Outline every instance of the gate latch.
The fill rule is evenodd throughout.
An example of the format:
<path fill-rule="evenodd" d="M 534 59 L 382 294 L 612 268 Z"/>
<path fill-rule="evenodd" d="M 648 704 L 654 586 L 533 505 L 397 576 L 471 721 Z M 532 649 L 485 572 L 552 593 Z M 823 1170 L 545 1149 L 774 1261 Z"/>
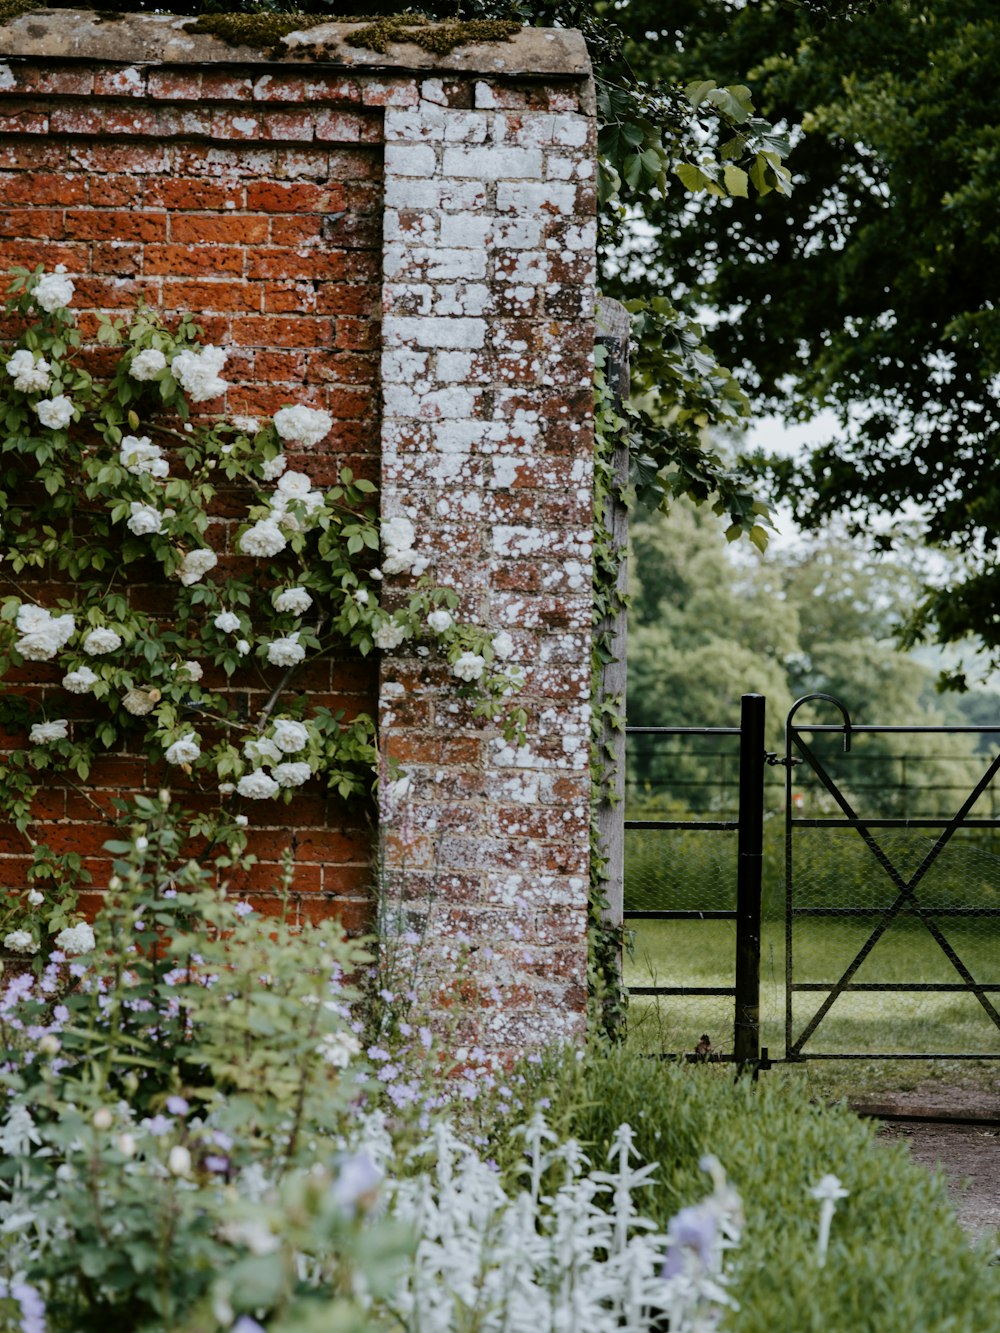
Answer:
<path fill-rule="evenodd" d="M 788 768 L 792 768 L 803 763 L 804 759 L 797 757 L 780 757 L 774 752 L 765 752 L 765 758 L 767 766 L 780 766 Z"/>

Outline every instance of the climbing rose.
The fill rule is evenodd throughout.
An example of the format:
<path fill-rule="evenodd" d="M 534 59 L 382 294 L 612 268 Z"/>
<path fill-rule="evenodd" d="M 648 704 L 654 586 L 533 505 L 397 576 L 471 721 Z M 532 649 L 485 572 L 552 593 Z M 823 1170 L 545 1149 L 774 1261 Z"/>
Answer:
<path fill-rule="evenodd" d="M 375 644 L 379 649 L 388 650 L 395 648 L 408 637 L 409 632 L 406 627 L 391 619 L 374 629 L 373 638 Z"/>
<path fill-rule="evenodd" d="M 82 644 L 83 651 L 92 655 L 102 655 L 116 650 L 122 645 L 122 638 L 118 633 L 105 627 L 98 627 L 88 633 Z"/>
<path fill-rule="evenodd" d="M 186 350 L 175 355 L 171 363 L 171 372 L 193 402 L 197 403 L 217 397 L 226 391 L 228 384 L 218 374 L 225 362 L 227 354 L 224 350 L 207 344 L 198 352 Z"/>
<path fill-rule="evenodd" d="M 309 742 L 309 729 L 300 722 L 288 719 L 279 719 L 274 723 L 272 734 L 275 745 L 284 753 L 296 753 L 302 750 Z"/>
<path fill-rule="evenodd" d="M 13 952 L 26 953 L 33 953 L 37 951 L 38 945 L 29 931 L 21 930 L 16 930 L 4 936 L 4 947 Z"/>
<path fill-rule="evenodd" d="M 50 661 L 76 631 L 73 615 L 66 613 L 54 617 L 47 608 L 28 603 L 20 605 L 15 624 L 21 636 L 15 641 L 15 649 L 29 661 Z"/>
<path fill-rule="evenodd" d="M 185 734 L 169 746 L 165 753 L 165 758 L 168 763 L 182 765 L 193 763 L 200 757 L 201 753 L 200 747 L 195 733 L 192 731 Z"/>
<path fill-rule="evenodd" d="M 242 796 L 253 799 L 266 799 L 274 797 L 279 792 L 279 784 L 262 770 L 258 768 L 240 779 L 237 785 L 237 792 Z"/>
<path fill-rule="evenodd" d="M 120 462 L 128 471 L 136 475 L 147 474 L 160 479 L 167 477 L 169 470 L 168 462 L 163 458 L 161 448 L 145 436 L 141 437 L 125 436 L 121 443 L 119 453 Z"/>
<path fill-rule="evenodd" d="M 243 751 L 245 757 L 258 766 L 262 763 L 271 763 L 281 760 L 283 754 L 274 741 L 265 737 L 251 738 L 245 743 Z"/>
<path fill-rule="evenodd" d="M 301 785 L 307 781 L 311 775 L 311 768 L 306 762 L 285 762 L 275 766 L 272 771 L 272 775 L 281 787 L 291 787 Z"/>
<path fill-rule="evenodd" d="M 204 671 L 200 663 L 194 660 L 189 660 L 181 663 L 177 668 L 178 673 L 183 673 L 191 682 L 199 682 L 203 677 Z"/>
<path fill-rule="evenodd" d="M 484 657 L 468 651 L 460 656 L 457 661 L 452 664 L 451 671 L 456 677 L 469 682 L 477 680 L 482 676 L 485 665 Z"/>
<path fill-rule="evenodd" d="M 23 393 L 47 391 L 50 383 L 50 365 L 42 357 L 36 361 L 32 352 L 28 349 L 20 349 L 15 352 L 6 366 L 7 373 L 14 378 L 14 388 Z"/>
<path fill-rule="evenodd" d="M 295 665 L 305 658 L 305 648 L 298 643 L 299 632 L 296 631 L 291 635 L 273 640 L 267 645 L 266 654 L 269 663 L 276 666 L 283 667 Z"/>
<path fill-rule="evenodd" d="M 435 610 L 428 615 L 427 622 L 429 628 L 437 634 L 443 633 L 453 626 L 453 618 L 447 610 Z"/>
<path fill-rule="evenodd" d="M 275 480 L 281 476 L 287 465 L 287 460 L 284 454 L 280 454 L 271 459 L 266 460 L 262 463 L 261 468 L 262 474 L 265 480 Z"/>
<path fill-rule="evenodd" d="M 132 688 L 127 691 L 123 697 L 122 703 L 126 711 L 135 716 L 143 716 L 151 712 L 160 698 L 160 694 L 158 690 L 149 691 L 138 688 Z"/>
<path fill-rule="evenodd" d="M 297 441 L 307 446 L 313 446 L 323 440 L 332 429 L 333 419 L 328 412 L 301 406 L 281 408 L 273 418 L 275 428 L 279 436 L 284 440 Z"/>
<path fill-rule="evenodd" d="M 75 288 L 71 280 L 57 272 L 44 275 L 36 284 L 33 291 L 33 298 L 36 305 L 47 312 L 51 313 L 68 305 L 72 298 Z"/>
<path fill-rule="evenodd" d="M 140 536 L 159 534 L 162 530 L 162 522 L 163 516 L 155 507 L 134 501 L 130 505 L 130 516 L 127 522 L 128 529 L 135 535 Z"/>
<path fill-rule="evenodd" d="M 68 721 L 63 719 L 34 724 L 29 730 L 29 741 L 34 744 L 44 744 L 54 741 L 66 739 L 68 735 Z"/>
<path fill-rule="evenodd" d="M 68 927 L 59 932 L 55 939 L 56 947 L 68 955 L 84 954 L 91 951 L 95 948 L 96 942 L 92 928 L 87 922 L 82 922 L 72 927 Z"/>
<path fill-rule="evenodd" d="M 512 654 L 514 650 L 513 640 L 507 631 L 501 631 L 492 639 L 492 646 L 495 656 L 502 660 L 508 659 Z"/>
<path fill-rule="evenodd" d="M 240 629 L 240 620 L 237 614 L 230 611 L 223 611 L 216 616 L 213 623 L 216 627 L 225 633 L 232 633 Z"/>
<path fill-rule="evenodd" d="M 60 394 L 53 398 L 39 400 L 34 406 L 41 423 L 47 427 L 54 429 L 61 429 L 70 423 L 73 415 L 73 404 L 69 398 Z"/>
<path fill-rule="evenodd" d="M 166 368 L 166 358 L 162 352 L 154 348 L 149 348 L 140 352 L 133 357 L 129 367 L 129 375 L 137 381 L 148 381 L 154 379 L 158 373 Z"/>
<path fill-rule="evenodd" d="M 291 612 L 297 614 L 304 614 L 312 604 L 313 599 L 303 587 L 294 587 L 281 591 L 275 591 L 272 595 L 272 604 L 278 612 Z"/>
<path fill-rule="evenodd" d="M 181 583 L 186 586 L 199 582 L 203 575 L 218 564 L 218 558 L 214 551 L 203 548 L 199 548 L 185 554 L 177 572 Z"/>
<path fill-rule="evenodd" d="M 67 673 L 62 680 L 62 687 L 70 693 L 81 694 L 89 692 L 90 688 L 100 678 L 89 667 L 83 666 Z"/>
<path fill-rule="evenodd" d="M 280 553 L 288 543 L 276 522 L 270 519 L 264 519 L 257 522 L 243 533 L 239 541 L 239 549 L 245 554 L 259 558 L 266 558 Z"/>

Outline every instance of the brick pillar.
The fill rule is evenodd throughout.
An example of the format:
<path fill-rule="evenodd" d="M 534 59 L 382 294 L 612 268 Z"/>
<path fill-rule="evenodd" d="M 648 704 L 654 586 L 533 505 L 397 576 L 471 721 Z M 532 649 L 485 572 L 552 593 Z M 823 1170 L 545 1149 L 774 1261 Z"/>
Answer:
<path fill-rule="evenodd" d="M 586 987 L 588 863 L 592 496 L 592 371 L 594 254 L 593 121 L 585 101 L 588 85 L 531 88 L 482 79 L 473 83 L 429 77 L 414 83 L 406 104 L 385 113 L 382 481 L 384 514 L 411 518 L 434 577 L 460 590 L 464 616 L 512 635 L 530 717 L 527 744 L 513 746 L 456 701 L 448 671 L 417 657 L 384 661 L 380 687 L 381 746 L 412 778 L 408 795 L 384 812 L 384 888 L 401 925 L 422 935 L 423 965 L 435 954 L 446 1004 L 458 957 L 463 999 L 472 1001 L 468 1034 L 490 1050 L 510 1052 L 582 1029 Z"/>

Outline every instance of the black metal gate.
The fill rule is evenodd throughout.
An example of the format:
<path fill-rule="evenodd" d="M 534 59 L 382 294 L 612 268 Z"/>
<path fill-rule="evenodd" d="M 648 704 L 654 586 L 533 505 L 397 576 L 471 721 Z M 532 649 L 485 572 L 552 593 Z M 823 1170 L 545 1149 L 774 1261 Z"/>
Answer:
<path fill-rule="evenodd" d="M 1000 896 L 999 727 L 854 725 L 843 702 L 818 693 L 798 700 L 787 717 L 785 755 L 785 1059 L 1000 1059 Z M 805 723 L 797 717 L 806 704 L 829 706 L 841 715 L 836 723 Z M 976 754 L 949 744 L 947 738 L 963 734 L 979 736 L 989 750 Z"/>
<path fill-rule="evenodd" d="M 689 763 L 671 812 L 625 819 L 626 830 L 655 844 L 647 894 L 630 893 L 627 850 L 625 924 L 640 932 L 643 922 L 678 923 L 678 939 L 662 978 L 628 986 L 633 997 L 663 997 L 674 1010 L 703 1003 L 714 1004 L 712 1040 L 685 1018 L 658 1052 L 764 1067 L 784 1028 L 784 1059 L 1000 1059 L 1000 727 L 855 725 L 843 702 L 815 693 L 796 702 L 786 720 L 784 756 L 765 751 L 765 698 L 744 695 L 739 727 L 629 727 L 628 734 L 662 749 L 670 737 L 730 745 L 726 798 L 704 796 L 705 755 L 666 764 Z M 725 888 L 700 887 L 689 854 L 692 837 L 728 848 L 711 860 L 714 879 Z M 719 957 L 705 985 L 700 932 Z M 763 1026 L 761 1019 L 762 942 L 767 970 Z M 836 722 L 803 721 L 807 706 L 811 717 L 835 714 Z"/>
<path fill-rule="evenodd" d="M 632 736 L 707 738 L 738 737 L 738 799 L 736 818 L 626 818 L 625 830 L 666 833 L 684 831 L 736 835 L 735 904 L 732 908 L 680 907 L 662 901 L 656 906 L 625 908 L 624 921 L 735 921 L 736 930 L 731 985 L 650 984 L 629 986 L 631 995 L 686 997 L 699 996 L 733 997 L 733 1051 L 726 1051 L 724 1042 L 711 1058 L 735 1060 L 742 1065 L 757 1064 L 759 1053 L 759 997 L 761 866 L 762 849 L 765 698 L 759 695 L 746 695 L 742 697 L 739 727 L 629 727 L 626 732 Z"/>

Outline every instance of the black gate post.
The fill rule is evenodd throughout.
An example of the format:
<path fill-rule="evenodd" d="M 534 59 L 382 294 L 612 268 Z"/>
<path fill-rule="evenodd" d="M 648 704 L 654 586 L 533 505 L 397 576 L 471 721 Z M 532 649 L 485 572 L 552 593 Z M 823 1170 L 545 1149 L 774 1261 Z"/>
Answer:
<path fill-rule="evenodd" d="M 758 1068 L 760 1059 L 759 1036 L 760 928 L 762 871 L 765 746 L 765 696 L 750 694 L 742 696 L 740 742 L 736 960 L 735 965 L 735 1028 L 734 1055 L 739 1069 Z"/>

